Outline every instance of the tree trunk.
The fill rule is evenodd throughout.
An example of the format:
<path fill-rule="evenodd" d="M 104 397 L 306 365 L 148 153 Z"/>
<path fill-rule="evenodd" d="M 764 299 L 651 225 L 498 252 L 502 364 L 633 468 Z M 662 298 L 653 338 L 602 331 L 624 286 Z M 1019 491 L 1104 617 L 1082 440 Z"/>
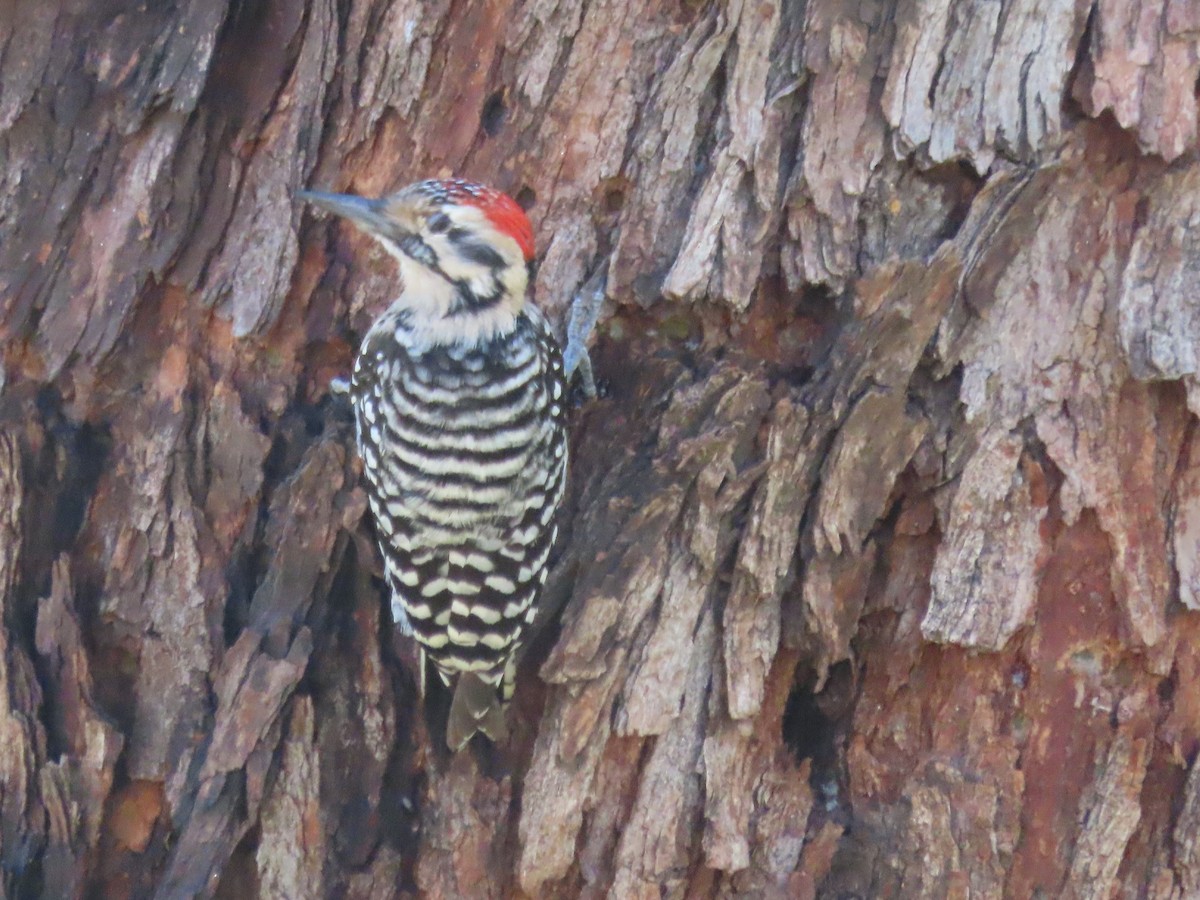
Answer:
<path fill-rule="evenodd" d="M 0 897 L 1200 897 L 1200 453 L 1193 414 L 1200 413 L 1200 165 L 1196 152 L 1200 7 L 1188 0 L 725 0 L 721 2 L 434 0 L 0 0 Z M 396 286 L 392 262 L 360 235 L 305 212 L 292 196 L 303 185 L 377 195 L 419 178 L 455 173 L 500 186 L 529 208 L 540 243 L 537 301 L 565 329 L 572 296 L 604 296 L 592 355 L 606 394 L 574 412 L 570 496 L 547 602 L 555 611 L 522 665 L 509 743 L 448 756 L 426 718 L 386 612 L 345 399 L 330 388 Z"/>

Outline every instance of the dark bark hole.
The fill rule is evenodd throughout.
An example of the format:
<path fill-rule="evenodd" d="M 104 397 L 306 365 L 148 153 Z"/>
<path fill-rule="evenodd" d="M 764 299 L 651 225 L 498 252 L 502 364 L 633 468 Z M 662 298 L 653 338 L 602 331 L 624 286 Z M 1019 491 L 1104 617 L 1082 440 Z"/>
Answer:
<path fill-rule="evenodd" d="M 1086 86 L 1094 79 L 1094 67 L 1092 59 L 1092 47 L 1097 38 L 1095 32 L 1096 11 L 1094 5 L 1089 10 L 1080 39 L 1076 47 L 1073 61 L 1063 95 L 1064 101 L 1064 110 L 1070 114 L 1082 118 L 1087 116 L 1077 97 L 1076 86 L 1080 81 Z"/>
<path fill-rule="evenodd" d="M 1172 676 L 1162 679 L 1159 683 L 1156 691 L 1158 698 L 1164 707 L 1171 705 L 1176 691 L 1176 683 L 1173 673 Z"/>
<path fill-rule="evenodd" d="M 1139 229 L 1145 225 L 1148 220 L 1151 210 L 1150 199 L 1145 196 L 1141 196 L 1137 201 L 1135 205 L 1135 215 L 1134 219 L 1135 227 Z"/>
<path fill-rule="evenodd" d="M 850 662 L 844 661 L 832 667 L 821 691 L 813 692 L 817 676 L 813 671 L 798 677 L 786 704 L 782 725 L 784 741 L 795 754 L 798 761 L 812 759 L 814 784 L 836 774 L 841 736 L 853 707 L 854 678 Z"/>
<path fill-rule="evenodd" d="M 487 135 L 494 138 L 498 135 L 506 121 L 508 112 L 504 97 L 505 91 L 501 89 L 494 92 L 484 102 L 481 112 L 481 126 Z"/>
<path fill-rule="evenodd" d="M 49 526 L 50 533 L 36 542 L 36 546 L 48 547 L 50 559 L 71 547 L 80 528 L 109 453 L 111 440 L 104 430 L 85 423 L 73 423 L 61 411 L 61 399 L 50 389 L 45 389 L 38 396 L 38 406 L 47 431 L 60 455 L 58 464 L 51 462 L 50 467 L 59 471 L 50 477 L 61 479 L 56 487 L 52 517 L 41 524 Z M 45 508 L 34 503 L 31 508 Z"/>
<path fill-rule="evenodd" d="M 261 837 L 261 828 L 257 825 L 248 830 L 231 854 L 227 862 L 220 873 L 214 894 L 214 900 L 234 900 L 245 895 L 252 890 L 257 893 L 259 881 L 259 874 L 256 856 Z"/>
<path fill-rule="evenodd" d="M 288 409 L 281 418 L 273 436 L 273 441 L 264 466 L 266 484 L 281 484 L 299 467 L 304 454 L 324 432 L 331 417 L 336 416 L 344 420 L 340 406 L 334 402 L 313 404 L 297 403 Z M 264 500 L 269 502 L 269 497 L 264 495 Z"/>
<path fill-rule="evenodd" d="M 951 203 L 944 225 L 937 234 L 937 238 L 942 241 L 950 241 L 956 237 L 962 225 L 966 220 L 973 203 L 985 183 L 985 179 L 978 175 L 970 165 L 964 161 L 960 161 L 947 169 L 946 191 Z"/>
<path fill-rule="evenodd" d="M 18 846 L 7 852 L 0 858 L 4 866 L 5 877 L 3 882 L 15 897 L 32 897 L 45 896 L 44 892 L 45 882 L 43 868 L 43 849 L 33 837 L 23 837 Z"/>
<path fill-rule="evenodd" d="M 614 185 L 605 190 L 603 198 L 603 209 L 606 214 L 615 214 L 621 211 L 626 201 L 626 193 L 622 186 Z"/>
<path fill-rule="evenodd" d="M 517 193 L 514 198 L 517 203 L 523 210 L 528 211 L 536 204 L 537 199 L 535 191 L 527 185 L 521 188 Z"/>
<path fill-rule="evenodd" d="M 110 449 L 110 439 L 106 432 L 85 423 L 75 430 L 70 450 L 71 462 L 57 506 L 55 520 L 55 532 L 64 542 L 60 549 L 64 551 L 81 528 L 88 505 L 97 485 Z"/>
<path fill-rule="evenodd" d="M 816 762 L 818 756 L 826 755 L 831 750 L 832 724 L 822 711 L 817 701 L 817 695 L 811 692 L 811 685 L 797 685 L 789 695 L 782 723 L 784 741 L 800 761 L 811 758 Z"/>

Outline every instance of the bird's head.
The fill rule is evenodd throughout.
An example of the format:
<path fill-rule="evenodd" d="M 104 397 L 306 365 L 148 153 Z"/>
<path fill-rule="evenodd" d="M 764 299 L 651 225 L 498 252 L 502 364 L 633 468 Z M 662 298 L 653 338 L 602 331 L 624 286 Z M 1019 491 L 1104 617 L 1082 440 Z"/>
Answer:
<path fill-rule="evenodd" d="M 431 343 L 471 340 L 478 341 L 510 329 L 525 303 L 534 248 L 532 227 L 523 209 L 506 194 L 468 181 L 451 179 L 420 181 L 384 198 L 370 199 L 349 194 L 302 191 L 297 196 L 318 207 L 345 218 L 379 242 L 399 263 L 403 289 L 393 307 L 406 312 L 411 326 L 424 333 Z"/>

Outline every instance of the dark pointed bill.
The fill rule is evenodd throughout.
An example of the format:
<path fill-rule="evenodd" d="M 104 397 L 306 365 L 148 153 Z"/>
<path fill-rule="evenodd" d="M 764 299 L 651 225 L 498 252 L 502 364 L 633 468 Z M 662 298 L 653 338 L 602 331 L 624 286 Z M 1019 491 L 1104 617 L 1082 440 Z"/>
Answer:
<path fill-rule="evenodd" d="M 387 229 L 388 221 L 381 208 L 381 200 L 370 199 L 348 194 L 340 194 L 321 191 L 298 190 L 296 197 L 330 213 L 346 218 L 370 233 L 380 233 Z"/>

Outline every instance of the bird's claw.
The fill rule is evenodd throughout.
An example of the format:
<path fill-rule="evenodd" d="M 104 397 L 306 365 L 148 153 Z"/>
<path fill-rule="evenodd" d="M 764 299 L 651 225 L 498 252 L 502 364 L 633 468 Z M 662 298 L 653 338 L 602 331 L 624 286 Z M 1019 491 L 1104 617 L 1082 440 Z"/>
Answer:
<path fill-rule="evenodd" d="M 586 399 L 595 399 L 598 395 L 593 369 L 587 347 L 587 343 L 595 328 L 606 293 L 606 267 L 601 265 L 572 299 L 567 331 L 567 342 L 564 354 L 564 370 L 569 380 L 577 375 L 579 384 Z"/>

